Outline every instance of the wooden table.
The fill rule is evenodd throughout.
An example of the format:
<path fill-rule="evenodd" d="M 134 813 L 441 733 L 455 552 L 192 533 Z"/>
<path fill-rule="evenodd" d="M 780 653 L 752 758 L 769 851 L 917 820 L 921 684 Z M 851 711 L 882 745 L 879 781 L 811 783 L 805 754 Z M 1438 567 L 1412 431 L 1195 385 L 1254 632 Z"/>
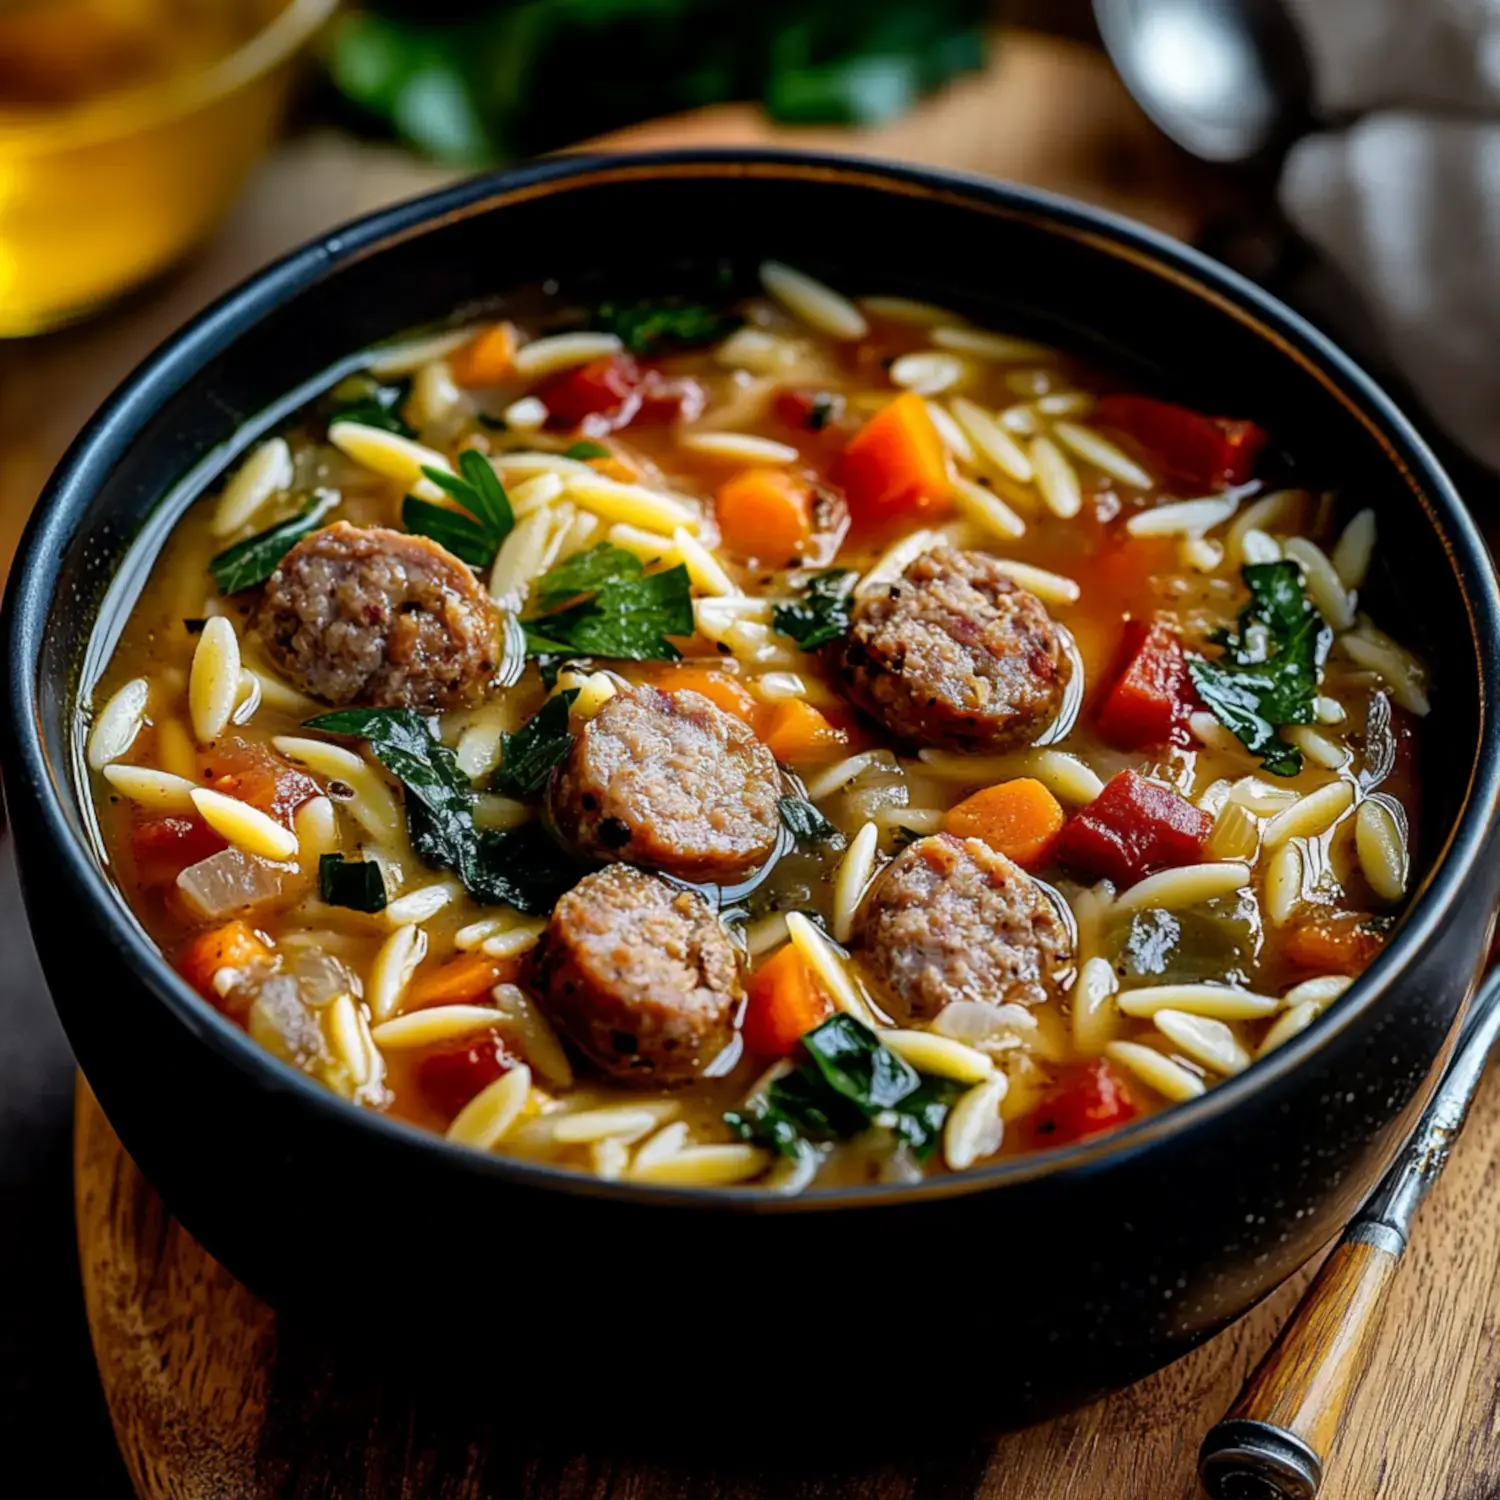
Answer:
<path fill-rule="evenodd" d="M 800 1473 L 776 1467 L 759 1435 L 739 1452 L 654 1462 L 508 1431 L 502 1413 L 453 1413 L 399 1377 L 308 1344 L 238 1286 L 172 1221 L 117 1142 L 85 1087 L 80 1089 L 76 1117 L 75 1190 L 85 1298 L 104 1386 L 128 1468 L 143 1500 L 346 1500 L 420 1495 L 425 1500 L 717 1497 L 836 1496 L 857 1500 L 1188 1500 L 1198 1439 L 1227 1403 L 1300 1291 L 1306 1273 L 1195 1355 L 1093 1407 L 992 1444 L 976 1440 L 934 1452 L 893 1451 Z M 1491 1208 L 1500 1135 L 1500 1081 L 1491 1080 L 1447 1175 L 1424 1213 L 1366 1381 L 1325 1488 L 1327 1500 L 1488 1500 L 1500 1494 L 1500 1215 Z M 1132 107 L 1100 58 L 1080 46 L 1009 34 L 988 74 L 962 83 L 909 119 L 876 136 L 772 132 L 748 109 L 724 108 L 626 133 L 627 144 L 788 140 L 952 165 L 1049 187 L 1122 210 L 1188 238 L 1227 200 L 1222 185 L 1172 152 Z M 319 135 L 291 146 L 269 165 L 218 242 L 182 273 L 96 324 L 23 346 L 0 346 L 0 556 L 8 557 L 43 478 L 89 411 L 158 338 L 223 286 L 325 225 L 436 183 L 441 175 L 402 156 Z"/>

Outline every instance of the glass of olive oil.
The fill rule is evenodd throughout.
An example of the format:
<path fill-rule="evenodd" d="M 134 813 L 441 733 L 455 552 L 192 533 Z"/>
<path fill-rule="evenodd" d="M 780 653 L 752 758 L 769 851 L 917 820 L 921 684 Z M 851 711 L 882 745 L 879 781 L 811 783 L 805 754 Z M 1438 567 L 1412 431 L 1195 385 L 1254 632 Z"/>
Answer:
<path fill-rule="evenodd" d="M 85 314 L 169 264 L 204 236 L 233 201 L 248 171 L 274 136 L 296 52 L 333 11 L 336 0 L 0 0 L 0 338 L 39 332 Z"/>

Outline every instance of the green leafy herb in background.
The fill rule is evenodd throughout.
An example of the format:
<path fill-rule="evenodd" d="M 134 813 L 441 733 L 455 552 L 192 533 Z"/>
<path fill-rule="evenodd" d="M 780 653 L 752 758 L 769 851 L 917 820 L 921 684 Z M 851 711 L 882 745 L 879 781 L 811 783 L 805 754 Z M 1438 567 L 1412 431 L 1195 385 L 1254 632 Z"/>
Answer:
<path fill-rule="evenodd" d="M 1194 660 L 1189 663 L 1190 674 L 1200 697 L 1220 722 L 1230 729 L 1273 775 L 1292 776 L 1301 771 L 1302 752 L 1279 735 L 1279 726 L 1314 723 L 1321 672 L 1333 635 L 1304 593 L 1300 571 L 1293 561 L 1246 565 L 1241 574 L 1252 598 L 1239 615 L 1237 629 L 1217 638 L 1224 654 L 1212 661 Z"/>
<path fill-rule="evenodd" d="M 925 1078 L 880 1042 L 876 1033 L 849 1015 L 837 1014 L 802 1038 L 806 1061 L 791 1073 L 775 1081 L 753 1108 L 727 1113 L 724 1120 L 742 1139 L 759 1142 L 793 1159 L 823 1144 L 851 1138 L 879 1122 L 925 1161 L 937 1146 L 949 1108 L 963 1087 L 946 1079 Z"/>
<path fill-rule="evenodd" d="M 594 322 L 602 330 L 616 334 L 632 353 L 643 356 L 698 347 L 716 342 L 734 331 L 742 320 L 717 308 L 695 303 L 678 304 L 656 300 L 625 303 L 604 302 L 596 311 Z"/>
<path fill-rule="evenodd" d="M 545 614 L 524 622 L 530 654 L 541 656 L 576 656 L 626 660 L 676 659 L 680 653 L 667 636 L 690 636 L 695 628 L 687 569 L 681 566 L 647 576 L 639 559 L 621 549 L 605 542 L 551 570 L 536 585 L 536 597 Z"/>
<path fill-rule="evenodd" d="M 482 905 L 511 905 L 528 914 L 543 915 L 576 880 L 579 871 L 537 822 L 506 831 L 480 829 L 474 821 L 474 790 L 452 750 L 438 740 L 435 722 L 407 709 L 351 709 L 320 715 L 306 722 L 306 729 L 365 740 L 375 757 L 403 784 L 409 836 L 415 853 L 428 866 L 456 874 L 470 895 Z"/>
<path fill-rule="evenodd" d="M 465 508 L 462 512 L 408 495 L 403 502 L 402 519 L 408 531 L 427 536 L 475 568 L 489 568 L 501 544 L 513 529 L 514 517 L 507 494 L 491 464 L 478 452 L 467 450 L 459 456 L 460 477 L 426 466 L 422 474 Z"/>
<path fill-rule="evenodd" d="M 394 433 L 407 438 L 415 438 L 416 432 L 400 415 L 410 392 L 411 382 L 408 378 L 384 384 L 367 374 L 359 374 L 342 381 L 332 392 L 333 408 L 329 416 L 329 426 L 341 422 L 350 422 Z"/>
<path fill-rule="evenodd" d="M 776 632 L 793 640 L 804 650 L 813 650 L 843 636 L 848 630 L 851 617 L 850 588 L 855 575 L 847 570 L 829 570 L 813 576 L 805 586 L 802 599 L 789 605 L 777 605 L 773 613 L 773 626 Z"/>
<path fill-rule="evenodd" d="M 474 165 L 553 149 L 650 116 L 732 100 L 760 100 L 778 121 L 869 125 L 893 120 L 927 92 L 984 63 L 986 0 L 763 0 L 755 6 L 730 6 L 716 0 L 404 0 L 379 0 L 342 16 L 329 35 L 325 54 L 332 85 L 365 119 L 439 158 Z"/>
<path fill-rule="evenodd" d="M 586 462 L 593 459 L 607 458 L 611 456 L 611 450 L 602 444 L 588 440 L 579 440 L 564 451 L 563 457 L 574 460 Z"/>
<path fill-rule="evenodd" d="M 266 582 L 295 544 L 320 526 L 323 518 L 340 501 L 340 496 L 332 492 L 320 492 L 310 503 L 294 516 L 222 551 L 211 559 L 209 567 L 219 593 L 231 595 Z"/>
<path fill-rule="evenodd" d="M 825 842 L 841 848 L 845 839 L 837 828 L 809 801 L 799 797 L 784 796 L 779 799 L 780 819 L 799 846 L 812 843 Z"/>

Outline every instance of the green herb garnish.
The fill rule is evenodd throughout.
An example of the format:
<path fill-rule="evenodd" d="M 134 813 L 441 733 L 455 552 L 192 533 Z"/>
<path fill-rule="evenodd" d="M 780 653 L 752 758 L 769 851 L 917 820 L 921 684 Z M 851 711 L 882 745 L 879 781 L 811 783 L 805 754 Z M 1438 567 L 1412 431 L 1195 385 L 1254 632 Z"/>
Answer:
<path fill-rule="evenodd" d="M 1252 599 L 1239 615 L 1236 631 L 1225 631 L 1216 638 L 1224 653 L 1215 660 L 1190 660 L 1189 671 L 1199 696 L 1221 722 L 1252 752 L 1261 756 L 1265 769 L 1279 776 L 1294 776 L 1302 767 L 1302 752 L 1277 733 L 1279 726 L 1314 723 L 1321 672 L 1333 635 L 1304 593 L 1300 571 L 1293 561 L 1245 565 L 1241 573 Z"/>
<path fill-rule="evenodd" d="M 841 637 L 848 631 L 851 617 L 850 590 L 855 575 L 851 571 L 835 569 L 816 574 L 805 585 L 802 598 L 791 604 L 777 606 L 773 614 L 773 626 L 777 633 L 788 637 L 804 650 L 813 650 Z"/>
<path fill-rule="evenodd" d="M 588 440 L 579 440 L 565 450 L 563 456 L 569 459 L 586 462 L 592 460 L 612 457 L 611 450 L 603 444 Z"/>
<path fill-rule="evenodd" d="M 881 1044 L 875 1032 L 847 1014 L 837 1014 L 803 1037 L 801 1044 L 808 1058 L 798 1069 L 771 1084 L 763 1100 L 748 1111 L 731 1111 L 724 1116 L 727 1126 L 743 1139 L 758 1142 L 794 1159 L 823 1144 L 851 1138 L 878 1123 L 910 1146 L 919 1160 L 926 1160 L 937 1146 L 949 1108 L 964 1089 L 950 1080 L 922 1077 L 909 1064 Z"/>
<path fill-rule="evenodd" d="M 321 898 L 326 904 L 365 913 L 379 913 L 387 907 L 388 897 L 383 873 L 378 863 L 372 860 L 347 860 L 339 852 L 321 855 L 319 862 L 319 881 Z"/>
<path fill-rule="evenodd" d="M 265 582 L 296 543 L 319 527 L 323 518 L 340 500 L 340 496 L 332 492 L 321 492 L 298 514 L 224 550 L 211 559 L 209 568 L 219 592 L 225 595 L 232 595 Z"/>
<path fill-rule="evenodd" d="M 403 419 L 400 413 L 410 393 L 411 380 L 404 379 L 387 384 L 380 383 L 371 376 L 353 376 L 334 390 L 336 401 L 343 392 L 349 397 L 334 408 L 329 418 L 329 427 L 344 421 L 387 431 L 408 438 L 416 437 L 415 429 Z"/>
<path fill-rule="evenodd" d="M 500 764 L 492 779 L 494 790 L 519 798 L 525 798 L 541 790 L 554 768 L 566 758 L 573 744 L 569 711 L 579 695 L 579 689 L 569 689 L 553 695 L 519 731 L 502 735 Z"/>
<path fill-rule="evenodd" d="M 545 913 L 576 880 L 579 871 L 536 822 L 508 831 L 480 830 L 474 819 L 474 790 L 452 751 L 438 740 L 436 722 L 408 709 L 349 709 L 317 716 L 303 726 L 314 731 L 366 740 L 374 756 L 403 784 L 409 837 L 417 857 L 431 867 L 456 873 L 470 895 L 482 905 L 510 905 L 533 916 Z"/>
<path fill-rule="evenodd" d="M 529 653 L 540 656 L 558 655 L 627 660 L 675 659 L 681 654 L 667 636 L 689 636 L 695 630 L 688 573 L 682 565 L 657 574 L 646 575 L 638 558 L 605 542 L 547 573 L 536 585 L 535 596 L 544 610 L 574 599 L 580 601 L 524 622 Z"/>
<path fill-rule="evenodd" d="M 784 796 L 779 799 L 780 822 L 791 832 L 797 845 L 824 842 L 840 848 L 844 843 L 843 835 L 811 802 L 799 797 Z"/>
<path fill-rule="evenodd" d="M 597 310 L 595 321 L 603 330 L 616 334 L 633 354 L 645 356 L 669 349 L 689 349 L 716 342 L 740 326 L 742 319 L 703 304 L 643 300 L 632 302 L 604 302 Z"/>
<path fill-rule="evenodd" d="M 403 502 L 402 519 L 408 530 L 429 537 L 475 568 L 489 568 L 499 548 L 514 526 L 514 517 L 507 494 L 489 461 L 471 448 L 458 456 L 459 476 L 426 466 L 422 474 L 464 508 L 460 511 L 408 495 Z"/>

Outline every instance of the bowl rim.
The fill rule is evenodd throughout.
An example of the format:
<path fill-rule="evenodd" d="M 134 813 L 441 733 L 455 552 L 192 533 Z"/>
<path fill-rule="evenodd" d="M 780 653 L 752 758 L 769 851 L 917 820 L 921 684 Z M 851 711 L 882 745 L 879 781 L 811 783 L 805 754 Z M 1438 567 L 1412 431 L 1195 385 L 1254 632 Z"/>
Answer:
<path fill-rule="evenodd" d="M 0 717 L 8 798 L 26 797 L 86 915 L 174 1021 L 271 1094 L 291 1094 L 336 1125 L 373 1132 L 393 1150 L 427 1153 L 449 1170 L 475 1172 L 503 1183 L 633 1205 L 657 1204 L 738 1212 L 811 1212 L 919 1205 L 1049 1178 L 1072 1179 L 1145 1152 L 1238 1107 L 1251 1093 L 1275 1086 L 1359 1020 L 1395 984 L 1446 923 L 1450 908 L 1488 848 L 1488 829 L 1500 813 L 1500 725 L 1491 705 L 1500 687 L 1500 581 L 1475 524 L 1427 443 L 1373 380 L 1325 336 L 1261 288 L 1184 244 L 1120 216 L 1047 192 L 963 173 L 860 156 L 754 147 L 718 147 L 560 156 L 468 180 L 339 226 L 262 270 L 200 313 L 124 380 L 75 440 L 35 506 L 18 550 L 5 600 L 3 631 L 9 712 Z M 1267 338 L 1342 401 L 1385 451 L 1444 544 L 1463 597 L 1478 665 L 1478 733 L 1461 808 L 1391 943 L 1335 1004 L 1273 1054 L 1200 1096 L 1102 1137 L 914 1183 L 827 1187 L 789 1197 L 753 1187 L 673 1187 L 605 1181 L 565 1167 L 472 1150 L 414 1125 L 360 1108 L 276 1058 L 203 1000 L 171 969 L 68 820 L 58 782 L 69 784 L 68 756 L 52 756 L 40 728 L 38 661 L 61 561 L 76 532 L 76 517 L 147 422 L 207 363 L 260 321 L 350 263 L 455 222 L 534 198 L 639 179 L 737 177 L 841 182 L 891 195 L 937 199 L 970 211 L 1037 224 L 1167 279 Z"/>
<path fill-rule="evenodd" d="M 143 83 L 71 106 L 17 111 L 9 120 L 0 115 L 0 148 L 14 155 L 48 155 L 137 134 L 191 114 L 240 90 L 289 61 L 332 16 L 340 0 L 286 0 L 279 10 L 238 45 L 203 68 L 163 81 Z"/>

